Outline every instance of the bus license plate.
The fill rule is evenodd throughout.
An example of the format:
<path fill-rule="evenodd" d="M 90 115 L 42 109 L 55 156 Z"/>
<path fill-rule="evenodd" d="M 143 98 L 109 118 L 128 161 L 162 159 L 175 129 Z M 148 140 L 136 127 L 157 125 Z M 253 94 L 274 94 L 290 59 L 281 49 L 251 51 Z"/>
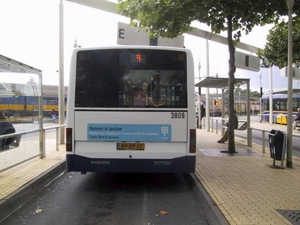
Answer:
<path fill-rule="evenodd" d="M 145 148 L 145 144 L 143 143 L 117 143 L 117 150 L 144 150 Z"/>

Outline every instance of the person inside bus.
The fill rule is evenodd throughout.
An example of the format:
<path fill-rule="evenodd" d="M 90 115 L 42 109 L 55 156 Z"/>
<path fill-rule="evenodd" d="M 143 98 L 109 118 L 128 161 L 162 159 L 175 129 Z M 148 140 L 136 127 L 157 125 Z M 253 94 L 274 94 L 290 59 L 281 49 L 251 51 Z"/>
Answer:
<path fill-rule="evenodd" d="M 137 89 L 134 94 L 134 106 L 146 106 L 150 104 L 151 97 L 148 96 L 148 83 L 146 81 L 142 81 L 141 84 L 140 88 Z"/>
<path fill-rule="evenodd" d="M 216 142 L 220 143 L 224 143 L 228 141 L 228 128 L 227 128 L 222 138 L 218 141 Z M 236 114 L 236 110 L 234 110 L 234 129 L 237 129 L 238 127 L 238 118 Z M 228 127 L 228 122 L 226 122 L 225 125 L 226 126 Z"/>
<path fill-rule="evenodd" d="M 300 124 L 300 107 L 299 109 L 298 107 L 297 112 L 294 123 L 293 124 L 293 129 L 295 130 L 296 129 L 298 124 Z"/>
<path fill-rule="evenodd" d="M 167 100 L 168 99 L 162 99 L 164 100 L 158 101 L 159 102 L 153 100 L 151 96 L 149 96 L 148 88 L 149 86 L 147 81 L 142 81 L 141 84 L 140 88 L 136 91 L 135 90 L 134 97 L 134 106 L 153 106 L 158 107 L 165 104 Z"/>

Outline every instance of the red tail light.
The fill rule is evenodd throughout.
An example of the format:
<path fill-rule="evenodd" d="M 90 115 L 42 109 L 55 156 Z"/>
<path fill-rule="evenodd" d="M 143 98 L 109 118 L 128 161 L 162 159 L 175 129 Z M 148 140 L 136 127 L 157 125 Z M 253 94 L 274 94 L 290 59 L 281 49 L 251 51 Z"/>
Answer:
<path fill-rule="evenodd" d="M 196 153 L 196 129 L 190 129 L 190 144 L 189 153 Z"/>
<path fill-rule="evenodd" d="M 68 152 L 72 151 L 72 128 L 66 128 L 66 151 L 70 151 Z"/>

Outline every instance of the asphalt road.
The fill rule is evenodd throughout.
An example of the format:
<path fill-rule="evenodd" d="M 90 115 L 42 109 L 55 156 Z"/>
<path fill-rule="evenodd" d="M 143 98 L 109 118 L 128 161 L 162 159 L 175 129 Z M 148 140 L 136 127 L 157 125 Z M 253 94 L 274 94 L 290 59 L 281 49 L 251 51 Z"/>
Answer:
<path fill-rule="evenodd" d="M 12 214 L 6 220 L 2 221 L 1 225 L 25 224 L 32 224 L 47 225 L 51 224 L 64 225 L 92 225 L 96 224 L 107 225 L 178 225 L 206 225 L 207 223 L 195 197 L 182 174 L 133 174 L 111 173 L 89 173 L 85 175 L 81 175 L 78 173 L 67 173 L 67 171 L 47 186 Z"/>

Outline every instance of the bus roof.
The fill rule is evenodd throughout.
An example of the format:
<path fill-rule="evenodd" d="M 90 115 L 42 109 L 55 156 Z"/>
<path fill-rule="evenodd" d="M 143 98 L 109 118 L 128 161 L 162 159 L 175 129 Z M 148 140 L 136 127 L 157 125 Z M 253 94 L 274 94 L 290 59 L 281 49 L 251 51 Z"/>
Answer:
<path fill-rule="evenodd" d="M 272 93 L 274 94 L 288 94 L 288 90 L 281 90 L 283 91 L 278 91 Z M 293 89 L 293 94 L 300 94 L 300 89 Z"/>
<path fill-rule="evenodd" d="M 281 94 L 273 93 L 273 94 L 272 98 L 275 99 L 286 99 L 288 98 L 288 94 Z M 262 99 L 269 99 L 269 94 L 264 94 L 262 97 Z M 300 98 L 300 95 L 298 94 L 293 94 L 293 98 Z"/>

